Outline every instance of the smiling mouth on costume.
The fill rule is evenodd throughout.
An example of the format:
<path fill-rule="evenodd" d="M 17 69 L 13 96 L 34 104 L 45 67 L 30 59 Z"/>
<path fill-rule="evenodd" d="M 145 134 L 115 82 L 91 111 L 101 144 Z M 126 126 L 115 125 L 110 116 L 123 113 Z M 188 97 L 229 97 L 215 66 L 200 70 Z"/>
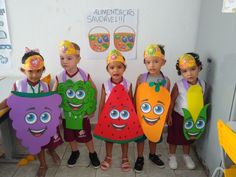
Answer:
<path fill-rule="evenodd" d="M 30 129 L 30 127 L 28 130 L 33 136 L 38 137 L 40 136 L 46 131 L 47 127 L 39 130 Z"/>
<path fill-rule="evenodd" d="M 191 136 L 195 136 L 199 134 L 198 132 L 194 133 L 187 132 L 187 134 Z"/>
<path fill-rule="evenodd" d="M 116 129 L 121 130 L 125 128 L 126 126 L 126 124 L 122 125 L 112 124 L 112 126 Z"/>
<path fill-rule="evenodd" d="M 78 104 L 68 103 L 73 110 L 79 110 L 81 108 L 82 104 Z"/>
<path fill-rule="evenodd" d="M 160 117 L 153 119 L 154 118 L 151 119 L 144 116 L 143 117 L 143 118 L 147 124 L 152 126 L 156 124 L 160 119 Z"/>

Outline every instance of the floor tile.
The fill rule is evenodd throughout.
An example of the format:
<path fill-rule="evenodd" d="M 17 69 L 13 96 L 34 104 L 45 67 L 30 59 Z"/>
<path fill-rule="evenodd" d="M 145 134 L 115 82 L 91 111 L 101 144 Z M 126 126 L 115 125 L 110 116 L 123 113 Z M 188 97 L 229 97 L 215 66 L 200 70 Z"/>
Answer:
<path fill-rule="evenodd" d="M 82 167 L 76 166 L 78 167 L 69 168 L 66 166 L 63 166 L 59 167 L 55 176 L 56 177 L 95 177 L 96 175 L 96 170 L 92 168 L 88 167 Z"/>
<path fill-rule="evenodd" d="M 176 177 L 207 177 L 205 173 L 203 172 L 205 171 L 199 170 L 175 170 L 175 172 L 174 172 Z"/>

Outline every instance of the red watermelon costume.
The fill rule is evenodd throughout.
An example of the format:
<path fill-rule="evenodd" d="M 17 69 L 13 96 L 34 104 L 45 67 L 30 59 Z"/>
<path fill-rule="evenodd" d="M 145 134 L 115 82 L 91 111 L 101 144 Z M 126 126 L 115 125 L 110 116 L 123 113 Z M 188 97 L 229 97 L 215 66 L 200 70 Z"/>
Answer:
<path fill-rule="evenodd" d="M 94 137 L 103 140 L 110 142 L 117 143 L 121 144 L 130 142 L 138 139 L 142 137 L 143 136 L 143 132 L 141 127 L 135 110 L 132 102 L 127 92 L 124 87 L 120 84 L 117 84 L 112 90 L 112 91 L 105 104 L 102 112 L 100 116 L 97 124 L 94 130 Z"/>

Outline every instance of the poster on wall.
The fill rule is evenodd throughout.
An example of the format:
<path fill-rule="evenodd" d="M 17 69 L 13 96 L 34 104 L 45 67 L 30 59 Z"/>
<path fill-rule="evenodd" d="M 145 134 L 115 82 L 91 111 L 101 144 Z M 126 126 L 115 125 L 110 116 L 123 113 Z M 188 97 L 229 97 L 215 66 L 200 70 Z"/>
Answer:
<path fill-rule="evenodd" d="M 115 9 L 105 8 L 101 9 L 94 8 L 96 9 L 91 9 L 87 12 L 86 19 L 86 33 L 87 37 L 86 44 L 86 58 L 93 59 L 104 59 L 107 55 L 110 50 L 117 49 L 123 54 L 126 59 L 136 59 L 137 33 L 137 23 L 138 13 L 137 9 L 121 9 L 117 8 Z"/>
<path fill-rule="evenodd" d="M 236 11 L 236 0 L 223 0 L 223 5 L 222 12 L 225 13 L 235 13 Z"/>
<path fill-rule="evenodd" d="M 9 69 L 11 65 L 10 62 L 10 54 L 12 47 L 10 40 L 10 37 L 8 27 L 6 11 L 5 0 L 0 0 L 0 69 L 2 70 Z"/>

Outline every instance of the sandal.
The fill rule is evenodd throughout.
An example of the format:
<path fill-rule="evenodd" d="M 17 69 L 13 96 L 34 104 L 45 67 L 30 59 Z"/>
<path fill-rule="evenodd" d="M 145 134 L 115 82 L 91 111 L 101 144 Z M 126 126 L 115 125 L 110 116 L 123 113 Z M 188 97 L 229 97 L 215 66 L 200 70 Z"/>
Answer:
<path fill-rule="evenodd" d="M 122 161 L 121 168 L 123 172 L 127 172 L 131 170 L 131 165 L 128 159 L 129 158 L 122 158 Z"/>
<path fill-rule="evenodd" d="M 106 156 L 103 162 L 101 162 L 100 168 L 104 171 L 108 170 L 111 166 L 112 162 L 112 158 L 108 156 Z"/>
<path fill-rule="evenodd" d="M 17 166 L 24 166 L 28 165 L 29 162 L 35 160 L 36 160 L 35 156 L 30 154 L 28 155 L 24 158 L 23 158 L 18 162 Z"/>
<path fill-rule="evenodd" d="M 40 166 L 37 172 L 37 173 L 36 177 L 45 177 L 46 175 L 46 174 L 48 167 L 46 166 Z"/>
<path fill-rule="evenodd" d="M 58 155 L 55 150 L 47 150 L 47 152 L 51 157 L 53 161 L 56 165 L 60 165 L 61 161 L 60 157 Z"/>

